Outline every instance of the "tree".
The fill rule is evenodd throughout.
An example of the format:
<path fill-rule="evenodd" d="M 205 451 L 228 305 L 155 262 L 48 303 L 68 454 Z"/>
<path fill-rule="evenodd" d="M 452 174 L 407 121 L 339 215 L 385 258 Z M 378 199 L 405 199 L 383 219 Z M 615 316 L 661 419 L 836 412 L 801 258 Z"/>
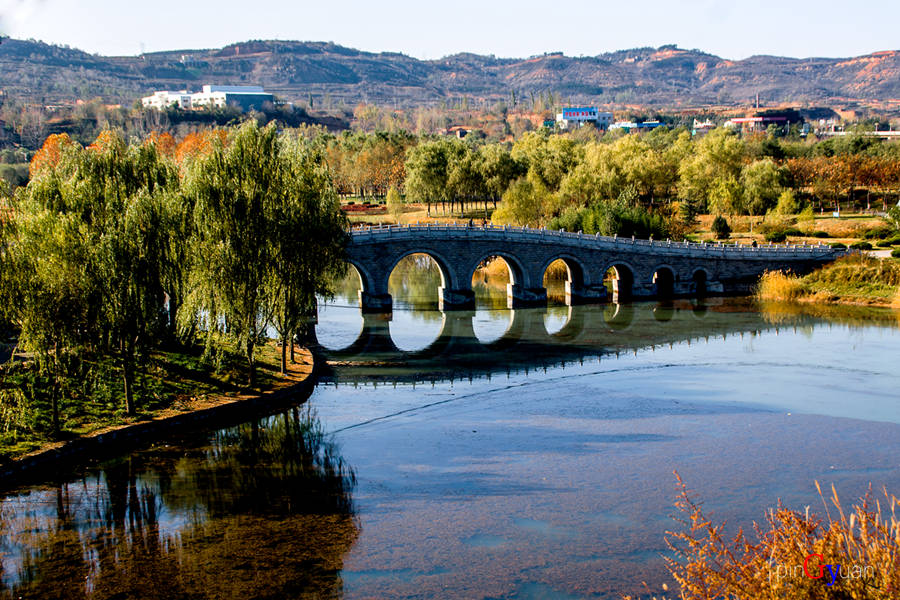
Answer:
<path fill-rule="evenodd" d="M 68 374 L 77 363 L 88 340 L 88 334 L 97 316 L 91 301 L 95 299 L 94 280 L 90 273 L 91 253 L 84 225 L 74 216 L 45 209 L 26 196 L 14 216 L 15 222 L 7 226 L 8 246 L 3 266 L 2 289 L 0 295 L 7 316 L 19 331 L 18 348 L 33 353 L 37 371 L 48 379 L 53 434 L 57 437 L 61 430 L 60 402 Z"/>
<path fill-rule="evenodd" d="M 404 204 L 399 192 L 396 187 L 392 186 L 389 190 L 386 197 L 386 205 L 388 210 L 398 224 L 400 223 L 404 210 Z"/>
<path fill-rule="evenodd" d="M 704 208 L 709 199 L 709 194 L 716 180 L 723 177 L 740 178 L 742 162 L 744 154 L 744 144 L 739 138 L 724 129 L 715 129 L 696 143 L 694 154 L 685 158 L 678 167 L 679 177 L 679 198 L 696 201 Z"/>
<path fill-rule="evenodd" d="M 435 140 L 410 148 L 406 164 L 406 176 L 405 187 L 407 197 L 417 201 L 426 203 L 429 216 L 431 204 L 435 202 L 443 202 L 450 199 L 448 181 L 451 156 L 457 150 L 449 140 Z"/>
<path fill-rule="evenodd" d="M 270 189 L 265 203 L 265 215 L 271 235 L 268 264 L 259 266 L 267 271 L 266 292 L 267 312 L 272 315 L 272 322 L 281 339 L 281 374 L 286 372 L 286 348 L 290 345 L 293 360 L 293 338 L 304 320 L 315 313 L 316 295 L 333 296 L 332 281 L 339 280 L 345 271 L 344 250 L 347 240 L 347 220 L 340 207 L 323 155 L 301 139 L 279 140 L 276 147 L 279 154 L 276 166 L 280 171 L 274 179 L 278 186 Z"/>
<path fill-rule="evenodd" d="M 185 183 L 186 190 L 194 199 L 194 220 L 197 228 L 193 249 L 194 257 L 186 308 L 181 317 L 183 326 L 193 327 L 197 318 L 203 318 L 199 328 L 206 331 L 208 347 L 212 348 L 223 339 L 231 340 L 245 357 L 249 371 L 248 386 L 255 385 L 255 351 L 270 320 L 270 307 L 266 302 L 267 266 L 271 259 L 271 233 L 266 215 L 266 205 L 270 194 L 280 195 L 284 185 L 274 124 L 261 130 L 252 120 L 230 133 L 227 144 L 217 140 L 211 153 L 195 161 Z"/>
<path fill-rule="evenodd" d="M 52 341 L 54 362 L 81 344 L 115 355 L 122 365 L 126 408 L 129 415 L 135 414 L 134 381 L 137 358 L 154 343 L 163 301 L 162 266 L 166 234 L 161 216 L 160 199 L 177 181 L 174 167 L 158 155 L 155 144 L 127 147 L 115 133 L 105 130 L 88 149 L 63 143 L 60 154 L 42 162 L 25 192 L 19 217 L 23 235 L 27 235 L 35 222 L 58 236 L 48 248 L 41 248 L 41 231 L 35 231 L 33 240 L 16 246 L 35 255 L 22 258 L 16 269 L 26 278 L 17 282 L 26 295 L 18 320 L 24 324 L 40 313 L 47 320 L 46 331 L 36 322 L 26 323 L 30 331 L 26 336 L 39 353 Z M 43 303 L 54 296 L 71 305 L 82 307 L 83 322 L 73 319 L 79 329 L 74 338 L 58 327 Z M 59 263 L 65 282 L 42 272 L 47 261 Z"/>
<path fill-rule="evenodd" d="M 795 215 L 800 212 L 801 206 L 793 191 L 788 188 L 781 192 L 778 198 L 777 204 L 773 211 L 777 214 L 784 216 Z"/>
<path fill-rule="evenodd" d="M 711 229 L 717 239 L 729 239 L 731 232 L 731 228 L 724 216 L 719 215 L 714 218 L 711 227 Z"/>
<path fill-rule="evenodd" d="M 779 196 L 783 190 L 784 173 L 772 160 L 767 158 L 752 163 L 743 167 L 740 178 L 744 191 L 744 201 L 746 210 L 752 215 L 763 215 L 768 210 L 775 206 Z"/>
<path fill-rule="evenodd" d="M 300 138 L 279 140 L 274 124 L 260 129 L 253 120 L 232 131 L 226 143 L 218 142 L 210 154 L 194 163 L 185 184 L 187 193 L 193 198 L 196 230 L 192 246 L 193 266 L 185 308 L 178 317 L 184 327 L 197 326 L 206 331 L 210 349 L 223 341 L 234 343 L 247 361 L 249 386 L 255 385 L 255 351 L 270 323 L 276 327 L 282 340 L 282 370 L 285 366 L 286 350 L 303 319 L 315 309 L 315 294 L 330 294 L 329 280 L 342 271 L 346 220 L 341 210 L 323 153 Z"/>
<path fill-rule="evenodd" d="M 513 159 L 509 151 L 499 144 L 484 145 L 479 150 L 481 160 L 480 164 L 486 192 L 492 201 L 495 209 L 498 202 L 513 181 L 524 175 L 525 171 L 520 163 Z"/>
<path fill-rule="evenodd" d="M 708 193 L 708 209 L 711 213 L 716 215 L 729 214 L 742 214 L 744 211 L 744 205 L 743 201 L 744 193 L 742 186 L 735 178 L 729 176 L 727 177 L 720 177 L 715 179 Z"/>
<path fill-rule="evenodd" d="M 536 227 L 540 223 L 543 213 L 543 205 L 548 192 L 539 184 L 527 178 L 521 178 L 511 185 L 503 197 L 502 201 L 492 216 L 492 220 L 499 224 L 507 224 Z"/>

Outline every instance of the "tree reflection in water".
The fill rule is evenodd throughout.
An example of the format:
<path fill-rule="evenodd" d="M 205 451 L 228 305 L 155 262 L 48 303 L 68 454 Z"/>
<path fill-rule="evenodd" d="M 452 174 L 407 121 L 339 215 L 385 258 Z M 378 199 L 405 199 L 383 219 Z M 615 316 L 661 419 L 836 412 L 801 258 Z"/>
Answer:
<path fill-rule="evenodd" d="M 120 597 L 125 598 L 234 598 L 339 597 L 342 592 L 341 572 L 344 556 L 359 534 L 351 497 L 356 477 L 324 435 L 313 415 L 296 410 L 215 433 L 205 446 L 185 444 L 135 454 L 80 480 L 7 498 L 0 507 L 0 575 L 3 595 L 16 598 Z"/>

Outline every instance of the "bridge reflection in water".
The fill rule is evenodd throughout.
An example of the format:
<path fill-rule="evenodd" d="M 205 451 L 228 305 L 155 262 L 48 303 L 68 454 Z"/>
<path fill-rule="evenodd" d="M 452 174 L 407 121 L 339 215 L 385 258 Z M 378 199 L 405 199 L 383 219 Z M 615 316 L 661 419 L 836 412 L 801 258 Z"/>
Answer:
<path fill-rule="evenodd" d="M 355 341 L 341 349 L 330 349 L 318 344 L 313 330 L 311 340 L 330 366 L 322 380 L 333 383 L 357 383 L 377 381 L 406 382 L 426 382 L 487 377 L 534 369 L 564 366 L 568 363 L 666 345 L 701 342 L 714 338 L 757 333 L 777 328 L 751 309 L 748 301 L 715 298 L 704 301 L 594 305 L 575 305 L 564 307 L 565 323 L 551 334 L 547 329 L 548 308 L 533 308 L 508 311 L 509 324 L 504 333 L 492 341 L 481 341 L 474 330 L 476 312 L 472 311 L 451 311 L 429 315 L 440 320 L 440 328 L 434 340 L 421 349 L 408 351 L 399 348 L 392 336 L 393 313 L 361 314 L 362 326 Z"/>

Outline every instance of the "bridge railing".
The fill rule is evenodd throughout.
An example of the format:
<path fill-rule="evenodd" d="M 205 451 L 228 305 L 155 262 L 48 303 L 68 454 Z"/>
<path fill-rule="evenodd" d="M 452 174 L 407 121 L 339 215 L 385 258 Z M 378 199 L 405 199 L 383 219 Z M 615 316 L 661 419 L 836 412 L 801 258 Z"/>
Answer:
<path fill-rule="evenodd" d="M 500 238 L 510 241 L 524 241 L 552 243 L 556 240 L 564 239 L 583 242 L 585 246 L 609 248 L 636 246 L 651 249 L 687 250 L 733 256 L 767 255 L 771 254 L 801 256 L 828 254 L 841 255 L 842 251 L 820 243 L 809 245 L 805 244 L 776 244 L 770 243 L 753 246 L 740 244 L 680 241 L 626 238 L 614 236 L 604 236 L 528 227 L 484 225 L 422 224 L 362 226 L 351 230 L 352 237 L 360 241 L 376 238 L 409 239 L 432 235 L 451 234 L 476 238 Z"/>

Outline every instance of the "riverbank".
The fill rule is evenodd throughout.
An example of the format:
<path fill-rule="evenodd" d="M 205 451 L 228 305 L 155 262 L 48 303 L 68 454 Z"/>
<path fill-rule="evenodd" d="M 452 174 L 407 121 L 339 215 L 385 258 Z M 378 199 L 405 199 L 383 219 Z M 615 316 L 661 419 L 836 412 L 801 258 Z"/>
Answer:
<path fill-rule="evenodd" d="M 846 304 L 877 307 L 900 308 L 900 261 L 889 258 L 878 258 L 860 255 L 853 255 L 838 260 L 802 277 L 780 272 L 766 272 L 756 287 L 756 299 L 763 301 Z"/>
<path fill-rule="evenodd" d="M 255 415 L 270 411 L 296 402 L 297 398 L 310 394 L 314 386 L 315 358 L 309 349 L 301 347 L 295 350 L 296 363 L 288 363 L 285 375 L 277 373 L 280 351 L 273 344 L 270 352 L 262 352 L 258 369 L 267 375 L 260 378 L 260 384 L 252 390 L 238 390 L 223 381 L 218 381 L 218 388 L 207 379 L 202 392 L 192 395 L 174 394 L 161 406 L 115 424 L 97 422 L 81 425 L 78 432 L 68 431 L 65 439 L 41 442 L 38 447 L 23 451 L 21 446 L 5 447 L 7 455 L 0 458 L 0 488 L 26 480 L 39 479 L 73 464 L 82 464 L 108 456 L 110 452 L 150 442 L 179 431 L 243 421 Z"/>

